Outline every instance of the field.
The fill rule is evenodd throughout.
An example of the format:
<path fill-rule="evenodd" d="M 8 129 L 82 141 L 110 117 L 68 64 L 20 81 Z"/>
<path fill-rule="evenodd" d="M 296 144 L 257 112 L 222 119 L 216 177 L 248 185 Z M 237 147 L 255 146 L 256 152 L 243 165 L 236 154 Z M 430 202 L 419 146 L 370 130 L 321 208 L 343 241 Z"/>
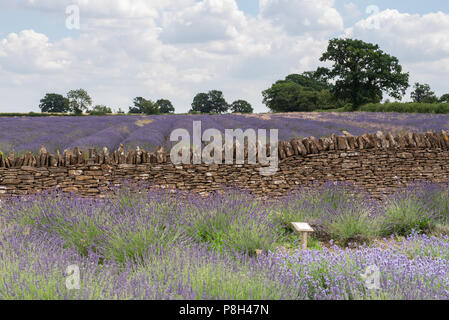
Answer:
<path fill-rule="evenodd" d="M 416 132 L 424 132 L 428 130 L 438 131 L 449 128 L 449 115 L 384 113 L 363 113 L 304 113 L 282 114 L 248 115 L 171 115 L 149 116 L 97 116 L 75 117 L 0 117 L 0 151 L 7 153 L 14 151 L 22 154 L 27 151 L 38 152 L 42 145 L 46 146 L 49 152 L 62 151 L 68 148 L 79 147 L 86 148 L 90 147 L 116 149 L 121 142 L 127 148 L 134 148 L 138 146 L 150 151 L 160 145 L 170 149 L 169 135 L 174 129 L 183 128 L 192 131 L 192 121 L 202 121 L 202 129 L 215 128 L 221 130 L 239 128 L 279 129 L 279 140 L 289 140 L 296 137 L 320 137 L 338 134 L 345 130 L 354 135 L 360 135 L 366 133 L 374 133 L 379 130 L 394 132 L 412 130 Z"/>
<path fill-rule="evenodd" d="M 423 182 L 413 185 L 379 201 L 350 184 L 330 183 L 298 190 L 284 198 L 266 203 L 240 190 L 227 189 L 224 193 L 201 198 L 194 195 L 151 190 L 143 186 L 123 186 L 106 199 L 88 199 L 72 195 L 52 193 L 0 201 L 0 299 L 260 299 L 311 300 L 428 299 L 449 299 L 449 185 L 436 185 Z M 203 129 L 261 128 L 278 129 L 280 140 L 309 136 L 324 137 L 345 130 L 355 135 L 379 131 L 436 131 L 449 128 L 449 115 L 380 113 L 306 113 L 290 114 L 197 116 L 180 115 L 80 117 L 32 117 L 0 118 L 0 151 L 21 153 L 28 150 L 37 152 L 42 144 L 51 152 L 74 147 L 101 147 L 116 148 L 122 143 L 128 148 L 139 146 L 149 150 L 161 145 L 170 148 L 169 136 L 172 130 L 180 128 L 192 129 L 192 120 L 201 120 Z M 308 250 L 300 250 L 302 240 L 291 228 L 292 221 L 308 222 L 315 230 L 308 243 Z M 76 272 L 70 275 L 74 270 L 79 270 L 79 288 L 70 288 Z M 372 270 L 379 278 L 371 278 Z"/>
<path fill-rule="evenodd" d="M 310 192 L 300 191 L 274 203 L 263 203 L 238 190 L 227 190 L 226 195 L 213 195 L 206 199 L 126 187 L 117 190 L 116 195 L 108 199 L 96 200 L 53 194 L 20 199 L 2 204 L 0 246 L 0 299 L 293 299 L 449 299 L 449 209 L 448 187 L 421 183 L 401 191 L 381 204 L 369 202 L 361 191 L 350 185 L 329 184 Z M 309 221 L 316 230 L 307 250 L 299 250 L 300 240 L 289 227 L 289 221 Z M 69 290 L 66 285 L 68 280 L 67 267 L 74 265 L 80 269 L 79 290 Z M 380 271 L 377 286 L 371 287 L 366 283 L 372 269 Z M 254 254 L 257 249 L 264 251 L 259 255 Z"/>

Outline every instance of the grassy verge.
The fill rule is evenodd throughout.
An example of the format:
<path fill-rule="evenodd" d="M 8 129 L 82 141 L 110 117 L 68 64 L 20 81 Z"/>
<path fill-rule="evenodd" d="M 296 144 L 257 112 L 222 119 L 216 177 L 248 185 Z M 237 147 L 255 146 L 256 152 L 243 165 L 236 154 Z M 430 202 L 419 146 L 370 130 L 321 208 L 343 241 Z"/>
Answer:
<path fill-rule="evenodd" d="M 449 103 L 437 103 L 433 104 L 425 103 L 405 103 L 395 102 L 393 103 L 388 103 L 368 104 L 361 107 L 359 111 L 372 112 L 386 112 L 409 113 L 422 113 L 445 114 L 449 114 Z"/>

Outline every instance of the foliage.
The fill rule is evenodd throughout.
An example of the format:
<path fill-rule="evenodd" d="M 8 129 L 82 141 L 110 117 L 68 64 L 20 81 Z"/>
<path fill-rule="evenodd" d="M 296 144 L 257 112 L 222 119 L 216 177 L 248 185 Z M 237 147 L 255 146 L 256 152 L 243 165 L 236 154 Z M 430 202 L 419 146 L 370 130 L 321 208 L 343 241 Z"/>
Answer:
<path fill-rule="evenodd" d="M 70 109 L 69 104 L 69 100 L 61 95 L 59 94 L 51 93 L 47 93 L 44 98 L 40 100 L 40 103 L 39 108 L 40 108 L 42 112 L 49 113 L 67 113 Z"/>
<path fill-rule="evenodd" d="M 129 113 L 148 114 L 146 115 L 158 114 L 160 113 L 159 106 L 154 102 L 150 100 L 148 100 L 142 97 L 137 97 L 133 100 L 134 106 L 135 107 L 129 107 Z"/>
<path fill-rule="evenodd" d="M 380 219 L 380 225 L 381 235 L 389 235 L 393 234 L 404 235 L 408 235 L 414 232 L 423 233 L 428 232 L 433 229 L 438 222 L 446 223 L 449 221 L 448 198 L 447 190 L 437 185 L 429 183 L 416 184 L 401 190 L 396 195 L 386 200 L 384 213 Z"/>
<path fill-rule="evenodd" d="M 371 242 L 374 238 L 390 236 L 394 234 L 404 236 L 417 232 L 431 232 L 436 224 L 446 225 L 449 221 L 448 187 L 427 183 L 415 184 L 387 198 L 380 205 L 352 184 L 327 183 L 321 186 L 312 185 L 299 190 L 283 200 L 272 203 L 265 203 L 240 190 L 225 189 L 223 195 L 214 194 L 202 199 L 190 194 L 186 199 L 182 193 L 175 195 L 161 191 L 147 193 L 143 185 L 139 190 L 131 185 L 116 190 L 116 195 L 107 200 L 91 200 L 57 194 L 37 196 L 27 201 L 4 207 L 3 218 L 13 220 L 22 227 L 27 226 L 62 238 L 69 247 L 73 246 L 84 256 L 93 251 L 105 258 L 123 263 L 130 258 L 136 259 L 144 257 L 145 245 L 157 244 L 160 248 L 179 243 L 193 242 L 206 244 L 215 250 L 228 250 L 253 254 L 258 249 L 271 250 L 282 244 L 298 245 L 298 241 L 291 237 L 291 221 L 309 222 L 315 230 L 313 236 L 323 241 L 334 240 L 345 246 L 352 242 Z"/>
<path fill-rule="evenodd" d="M 290 74 L 283 80 L 278 81 L 270 88 L 262 92 L 263 97 L 263 101 L 272 112 L 304 112 L 320 110 L 333 109 L 344 107 L 346 103 L 345 101 L 336 99 L 330 92 L 333 86 L 327 82 L 320 72 L 316 71 L 309 71 L 301 74 Z"/>
<path fill-rule="evenodd" d="M 104 199 L 88 199 L 72 195 L 53 194 L 19 197 L 3 203 L 0 217 L 0 299 L 59 299 L 63 300 L 106 299 L 265 299 L 269 300 L 290 299 L 336 300 L 421 299 L 449 299 L 449 237 L 418 235 L 411 227 L 421 226 L 428 221 L 444 222 L 449 216 L 447 195 L 448 187 L 431 184 L 419 184 L 398 192 L 394 197 L 381 204 L 364 201 L 364 195 L 350 185 L 328 184 L 321 187 L 301 190 L 287 199 L 272 203 L 261 202 L 238 190 L 226 190 L 223 195 L 216 194 L 204 199 L 186 194 L 177 194 L 128 186 L 117 190 L 116 194 Z M 275 220 L 289 222 L 293 219 L 309 222 L 319 221 L 333 231 L 355 241 L 365 230 L 356 218 L 369 214 L 365 222 L 370 228 L 380 225 L 385 234 L 393 232 L 392 226 L 406 237 L 392 237 L 367 244 L 342 248 L 332 243 L 309 250 L 299 250 L 298 236 L 283 237 L 282 225 Z M 69 290 L 66 286 L 68 265 L 77 265 L 80 270 L 80 290 Z M 372 291 L 367 288 L 365 275 L 368 267 L 379 270 L 378 288 Z M 257 258 L 252 251 L 256 248 L 266 249 Z M 278 244 L 285 240 L 292 241 L 288 246 Z"/>
<path fill-rule="evenodd" d="M 326 79 L 322 77 L 322 75 L 315 71 L 308 71 L 301 74 L 291 74 L 286 77 L 284 81 L 291 81 L 300 85 L 304 87 L 311 88 L 317 91 L 332 89 L 332 85 L 329 84 Z"/>
<path fill-rule="evenodd" d="M 402 68 L 397 58 L 389 55 L 380 50 L 378 45 L 373 44 L 354 39 L 331 39 L 329 43 L 327 50 L 319 60 L 323 62 L 330 61 L 334 63 L 330 69 L 326 68 L 318 68 L 317 73 L 327 79 L 335 82 L 331 91 L 337 99 L 346 100 L 350 101 L 355 109 L 366 103 L 377 103 L 381 101 L 383 96 L 383 92 L 394 98 L 401 99 L 409 85 L 409 73 L 402 73 Z"/>
<path fill-rule="evenodd" d="M 222 92 L 217 90 L 212 90 L 207 93 L 200 93 L 195 96 L 192 104 L 192 108 L 189 113 L 195 112 L 204 113 L 211 113 L 220 114 L 225 113 L 229 110 L 229 106 L 224 97 Z"/>
<path fill-rule="evenodd" d="M 426 208 L 420 203 L 412 199 L 400 199 L 400 200 L 389 203 L 381 224 L 382 235 L 387 236 L 392 234 L 403 235 L 408 235 L 415 231 L 422 233 L 430 230 L 431 226 L 431 219 L 428 212 L 426 212 Z"/>
<path fill-rule="evenodd" d="M 264 91 L 263 92 L 263 101 L 272 112 L 307 112 L 322 109 L 330 108 L 332 105 L 332 97 L 329 91 L 324 89 L 320 91 L 318 91 L 310 87 L 305 87 L 292 81 L 281 80 L 272 85 L 272 87 Z"/>
<path fill-rule="evenodd" d="M 396 132 L 410 130 L 417 132 L 448 130 L 449 115 L 437 114 L 409 114 L 405 115 L 401 113 L 342 112 L 336 113 L 322 112 L 311 115 L 307 114 L 279 114 L 257 115 L 250 117 L 237 114 L 215 115 L 130 115 L 100 116 L 96 117 L 86 116 L 75 116 L 71 114 L 56 115 L 43 113 L 27 114 L 12 114 L 8 117 L 0 117 L 0 150 L 6 153 L 13 151 L 17 153 L 25 153 L 26 151 L 39 152 L 40 147 L 44 144 L 49 152 L 55 153 L 57 149 L 62 150 L 76 146 L 85 149 L 92 147 L 100 150 L 105 146 L 110 150 L 115 150 L 121 143 L 128 149 L 134 149 L 138 146 L 152 152 L 158 146 L 163 146 L 169 151 L 173 145 L 170 141 L 170 135 L 173 130 L 179 128 L 186 128 L 192 136 L 192 121 L 202 120 L 202 130 L 216 128 L 222 132 L 226 129 L 247 128 L 258 128 L 265 129 L 278 128 L 279 140 L 288 141 L 297 137 L 301 138 L 313 136 L 319 138 L 341 133 L 343 129 L 356 136 L 368 133 L 375 133 L 380 130 Z"/>
<path fill-rule="evenodd" d="M 104 105 L 95 105 L 92 110 L 89 111 L 89 114 L 92 115 L 101 115 L 112 114 L 112 109 Z"/>
<path fill-rule="evenodd" d="M 84 89 L 79 89 L 75 90 L 72 90 L 67 93 L 67 97 L 69 100 L 70 111 L 77 115 L 81 114 L 85 111 L 89 109 L 88 108 L 92 103 L 92 99 Z"/>
<path fill-rule="evenodd" d="M 251 105 L 251 104 L 244 100 L 235 100 L 230 106 L 231 111 L 234 113 L 253 113 L 254 110 L 253 109 Z"/>
<path fill-rule="evenodd" d="M 430 85 L 426 84 L 415 83 L 414 87 L 414 91 L 411 93 L 411 97 L 413 101 L 413 102 L 420 103 L 436 103 L 440 100 L 438 98 L 432 90 L 431 92 Z"/>
<path fill-rule="evenodd" d="M 201 202 L 199 206 L 197 201 L 192 205 L 188 206 L 186 212 L 186 226 L 188 234 L 198 241 L 209 243 L 213 248 L 221 250 L 228 249 L 246 252 L 254 254 L 256 249 L 266 250 L 273 249 L 283 238 L 283 231 L 277 223 L 273 223 L 269 218 L 268 212 L 261 209 L 253 197 L 242 191 L 230 190 L 226 190 L 226 196 L 213 195 Z"/>
<path fill-rule="evenodd" d="M 192 109 L 188 112 L 191 113 L 209 113 L 211 109 L 209 98 L 208 94 L 204 93 L 198 93 L 194 98 L 192 105 Z"/>
<path fill-rule="evenodd" d="M 449 94 L 444 94 L 440 97 L 439 102 L 442 103 L 449 103 Z"/>
<path fill-rule="evenodd" d="M 406 103 L 394 102 L 392 103 L 378 103 L 368 104 L 361 107 L 359 111 L 374 112 L 386 112 L 409 113 L 424 113 L 445 114 L 449 114 L 449 103 Z"/>
<path fill-rule="evenodd" d="M 341 184 L 328 183 L 321 186 L 310 186 L 310 188 L 299 190 L 283 201 L 283 204 L 272 208 L 276 213 L 274 218 L 286 227 L 290 227 L 291 221 L 307 221 L 316 229 L 316 236 L 323 240 L 328 240 L 333 239 L 344 245 L 354 241 L 369 241 L 377 235 L 377 226 L 373 219 L 374 210 L 369 206 L 370 202 L 366 194 L 362 192 L 350 184 Z"/>
<path fill-rule="evenodd" d="M 159 113 L 164 114 L 174 113 L 175 111 L 175 109 L 172 104 L 170 100 L 164 99 L 160 99 L 156 101 L 156 105 L 157 105 L 159 109 Z"/>

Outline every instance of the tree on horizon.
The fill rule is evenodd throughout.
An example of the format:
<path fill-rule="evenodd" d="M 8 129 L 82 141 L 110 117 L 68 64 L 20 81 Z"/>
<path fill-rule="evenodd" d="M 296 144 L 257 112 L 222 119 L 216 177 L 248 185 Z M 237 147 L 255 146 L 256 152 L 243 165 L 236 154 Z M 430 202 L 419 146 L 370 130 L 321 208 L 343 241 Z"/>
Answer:
<path fill-rule="evenodd" d="M 62 95 L 61 94 L 51 93 L 47 93 L 44 98 L 41 99 L 39 107 L 43 113 L 66 113 L 70 111 L 69 100 Z"/>
<path fill-rule="evenodd" d="M 334 96 L 339 99 L 347 100 L 351 103 L 354 110 L 366 103 L 377 103 L 381 101 L 383 97 L 383 92 L 396 99 L 401 100 L 406 91 L 409 86 L 409 73 L 403 73 L 402 68 L 397 58 L 383 52 L 377 44 L 367 43 L 361 40 L 353 39 L 340 39 L 336 38 L 329 41 L 328 47 L 326 51 L 319 60 L 323 62 L 329 61 L 334 63 L 331 68 L 318 68 L 317 73 L 325 79 L 329 81 L 334 81 L 331 91 Z"/>

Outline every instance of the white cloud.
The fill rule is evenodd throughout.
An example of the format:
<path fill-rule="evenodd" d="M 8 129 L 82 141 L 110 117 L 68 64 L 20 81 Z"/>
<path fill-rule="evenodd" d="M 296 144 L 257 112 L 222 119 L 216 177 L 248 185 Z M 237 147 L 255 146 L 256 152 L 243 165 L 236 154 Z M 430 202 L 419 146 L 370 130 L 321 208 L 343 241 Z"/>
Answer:
<path fill-rule="evenodd" d="M 47 92 L 65 93 L 71 89 L 83 87 L 92 95 L 94 102 L 127 109 L 136 95 L 153 99 L 166 98 L 172 100 L 178 112 L 187 112 L 195 94 L 213 89 L 223 90 L 227 100 L 246 99 L 260 112 L 267 110 L 262 104 L 261 91 L 286 75 L 315 69 L 320 63 L 319 58 L 326 47 L 329 35 L 342 30 L 343 22 L 332 0 L 260 0 L 260 14 L 256 17 L 248 16 L 238 9 L 235 0 L 178 0 L 174 1 L 88 0 L 18 0 L 15 5 L 39 10 L 44 17 L 53 17 L 47 11 L 65 12 L 65 5 L 76 3 L 81 9 L 81 33 L 65 38 L 50 41 L 51 36 L 32 30 L 20 30 L 0 38 L 0 111 L 30 111 L 32 105 L 35 111 L 40 99 Z M 440 13 L 424 16 L 403 14 L 390 9 L 379 13 L 381 30 L 369 30 L 367 20 L 361 20 L 350 29 L 346 29 L 345 34 L 381 44 L 382 49 L 398 57 L 406 69 L 418 77 L 420 82 L 441 83 L 447 78 L 449 55 L 449 39 L 444 31 L 449 29 L 447 15 Z"/>
<path fill-rule="evenodd" d="M 239 11 L 237 5 L 234 0 L 204 0 L 182 10 L 164 13 L 162 19 L 162 25 L 161 40 L 172 43 L 197 43 L 214 41 L 219 40 L 229 40 L 238 36 L 239 32 L 246 26 L 246 19 L 244 13 Z"/>
<path fill-rule="evenodd" d="M 171 99 L 179 112 L 187 111 L 195 94 L 213 89 L 222 90 L 230 102 L 236 99 L 247 99 L 259 111 L 266 111 L 262 103 L 261 91 L 267 88 L 274 82 L 292 72 L 301 72 L 316 67 L 319 56 L 326 44 L 325 38 L 289 33 L 269 19 L 258 17 L 249 17 L 239 10 L 234 0 L 170 1 L 170 5 L 154 1 L 72 1 L 80 5 L 82 28 L 80 36 L 50 41 L 46 35 L 31 30 L 9 35 L 0 42 L 0 67 L 8 72 L 0 76 L 0 94 L 15 92 L 23 97 L 23 86 L 27 87 L 26 103 L 20 102 L 26 112 L 32 104 L 37 106 L 39 97 L 49 91 L 64 93 L 71 89 L 82 87 L 88 90 L 95 102 L 125 108 L 130 105 L 133 97 L 140 96 L 155 99 L 164 97 Z M 21 5 L 30 6 L 37 10 L 63 10 L 68 1 L 45 0 L 41 1 L 22 1 Z M 0 108 L 11 107 L 11 102 L 1 101 Z M 138 19 L 143 14 L 148 14 L 148 18 Z M 109 2 L 109 9 L 101 9 Z"/>
<path fill-rule="evenodd" d="M 345 31 L 345 36 L 357 38 L 370 42 L 379 44 L 380 48 L 386 52 L 397 57 L 405 70 L 410 72 L 411 79 L 410 83 L 419 82 L 427 82 L 440 94 L 444 93 L 449 90 L 447 87 L 447 78 L 449 55 L 449 14 L 440 12 L 425 14 L 414 14 L 402 13 L 396 10 L 387 9 L 369 18 L 361 20 L 352 27 Z"/>
<path fill-rule="evenodd" d="M 352 27 L 346 30 L 346 35 L 349 36 L 369 39 L 377 42 L 381 42 L 385 46 L 392 48 L 399 53 L 403 54 L 407 61 L 421 61 L 424 59 L 433 59 L 449 56 L 449 15 L 442 12 L 432 13 L 423 15 L 415 14 L 401 13 L 396 10 L 389 10 L 382 11 L 375 15 L 367 19 L 361 20 Z M 374 28 L 377 24 L 378 28 Z"/>
<path fill-rule="evenodd" d="M 301 35 L 307 32 L 327 34 L 342 31 L 343 27 L 343 20 L 340 14 L 334 7 L 334 0 L 259 0 L 259 7 L 260 15 L 264 18 L 272 20 L 274 24 L 283 26 L 288 33 L 295 35 Z"/>
<path fill-rule="evenodd" d="M 344 4 L 345 13 L 344 11 L 345 18 L 346 17 L 350 19 L 359 18 L 361 15 L 362 14 L 358 7 L 355 3 L 351 2 L 348 2 Z"/>
<path fill-rule="evenodd" d="M 80 9 L 82 15 L 99 18 L 103 17 L 116 18 L 156 18 L 161 10 L 170 10 L 182 8 L 193 4 L 196 0 L 172 0 L 168 1 L 152 0 L 3 0 L 0 6 L 7 7 L 30 8 L 39 10 L 60 12 L 64 12 L 66 7 L 70 5 L 77 5 Z"/>
<path fill-rule="evenodd" d="M 19 34 L 11 33 L 7 37 L 0 41 L 0 63 L 4 70 L 11 71 L 24 74 L 28 73 L 45 72 L 54 72 L 64 70 L 70 63 L 71 56 L 68 52 L 49 42 L 48 37 L 33 30 L 22 30 Z"/>

